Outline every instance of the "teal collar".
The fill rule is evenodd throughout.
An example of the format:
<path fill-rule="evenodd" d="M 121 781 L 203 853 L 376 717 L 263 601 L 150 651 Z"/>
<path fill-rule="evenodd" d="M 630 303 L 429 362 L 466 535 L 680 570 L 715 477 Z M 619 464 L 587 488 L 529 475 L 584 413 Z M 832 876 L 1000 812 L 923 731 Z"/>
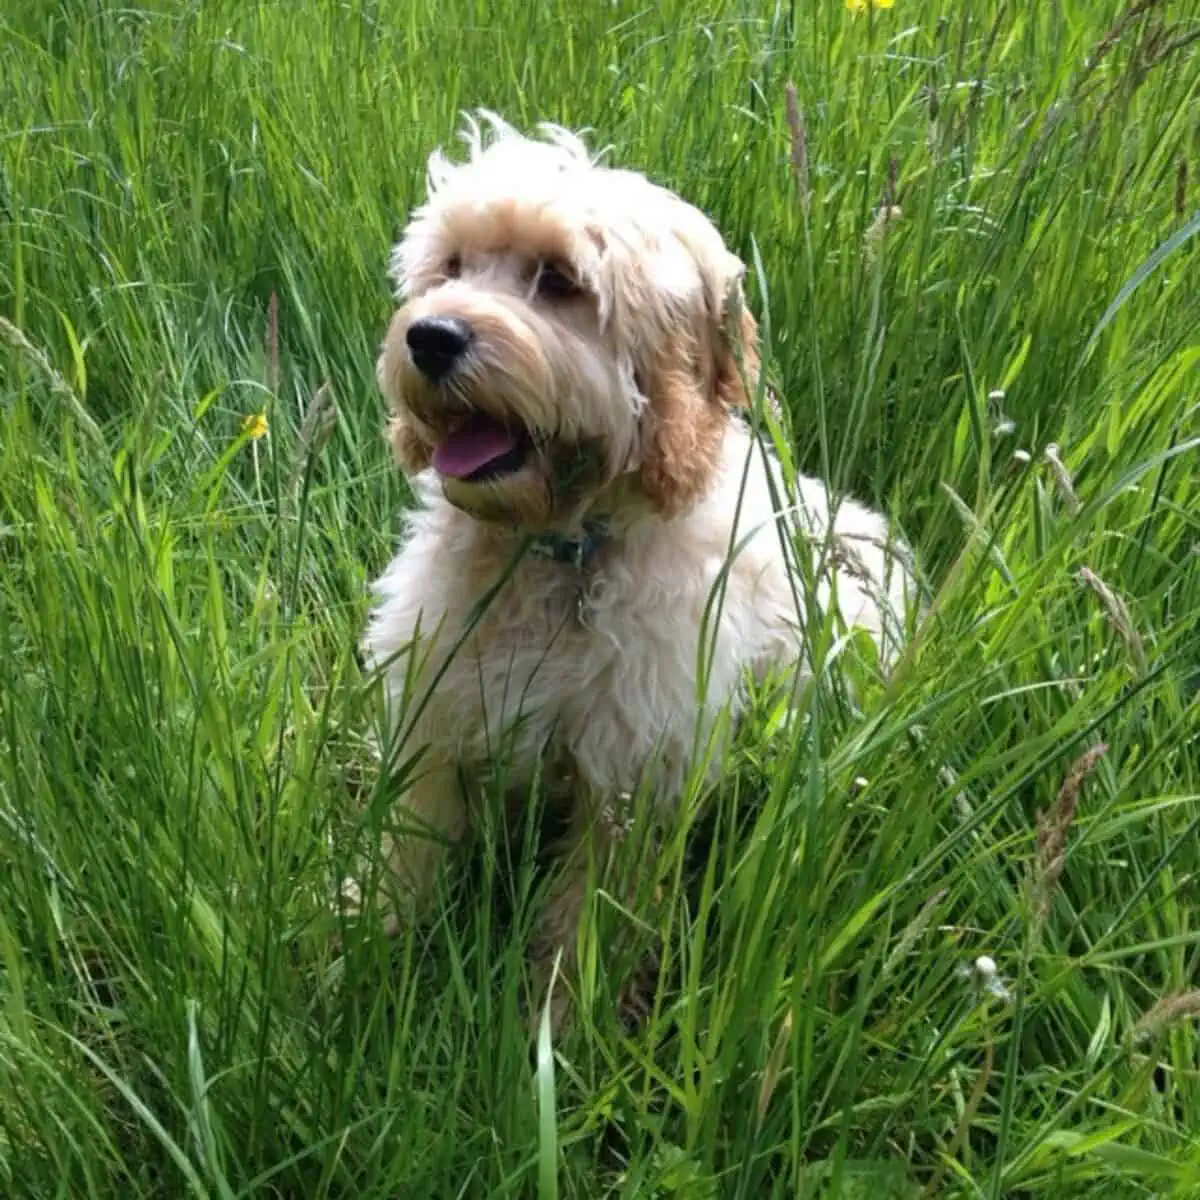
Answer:
<path fill-rule="evenodd" d="M 609 540 L 609 531 L 599 522 L 585 522 L 579 536 L 573 537 L 553 532 L 546 532 L 534 536 L 531 541 L 530 552 L 538 557 L 566 565 L 572 565 L 581 570 L 586 569 L 597 554 Z"/>

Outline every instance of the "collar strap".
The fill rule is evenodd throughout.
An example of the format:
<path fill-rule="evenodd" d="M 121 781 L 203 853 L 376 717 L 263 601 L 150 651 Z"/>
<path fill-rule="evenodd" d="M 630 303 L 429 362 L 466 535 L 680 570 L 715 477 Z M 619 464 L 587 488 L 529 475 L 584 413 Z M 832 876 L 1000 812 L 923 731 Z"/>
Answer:
<path fill-rule="evenodd" d="M 609 540 L 609 532 L 602 524 L 586 521 L 581 532 L 576 538 L 553 532 L 546 532 L 533 536 L 529 551 L 536 556 L 566 565 L 571 565 L 585 570 L 595 556 Z"/>

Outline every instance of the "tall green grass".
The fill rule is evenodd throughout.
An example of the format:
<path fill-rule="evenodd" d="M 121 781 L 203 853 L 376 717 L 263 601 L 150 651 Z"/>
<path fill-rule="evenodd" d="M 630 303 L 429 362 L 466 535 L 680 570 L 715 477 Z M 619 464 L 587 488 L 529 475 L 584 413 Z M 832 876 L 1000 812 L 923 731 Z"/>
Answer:
<path fill-rule="evenodd" d="M 0 965 L 0 1187 L 10 1196 L 1064 1196 L 1200 1195 L 1200 930 L 1200 469 L 1200 213 L 1200 4 L 1175 4 L 910 2 L 854 15 L 837 3 L 473 3 L 11 0 L 0 19 Z M 798 464 L 890 510 L 917 545 L 932 607 L 909 667 L 888 687 L 847 661 L 826 661 L 796 723 L 765 709 L 727 764 L 712 826 L 685 864 L 684 829 L 657 856 L 627 857 L 650 900 L 641 925 L 598 892 L 585 923 L 579 1025 L 554 1054 L 538 1053 L 522 1016 L 523 952 L 539 878 L 489 835 L 444 883 L 434 923 L 392 945 L 333 910 L 336 883 L 377 834 L 386 796 L 366 744 L 374 709 L 353 655 L 371 578 L 390 556 L 407 492 L 385 456 L 372 360 L 391 307 L 382 267 L 422 182 L 425 157 L 475 105 L 576 126 L 707 209 L 748 263 Z M 617 1018 L 618 976 L 593 951 L 619 934 L 662 959 L 643 1024 L 629 1034 Z M 1073 760 L 1103 742 L 1057 864 L 1050 865 L 1057 795 Z M 797 85 L 804 153 L 786 121 L 786 83 Z"/>

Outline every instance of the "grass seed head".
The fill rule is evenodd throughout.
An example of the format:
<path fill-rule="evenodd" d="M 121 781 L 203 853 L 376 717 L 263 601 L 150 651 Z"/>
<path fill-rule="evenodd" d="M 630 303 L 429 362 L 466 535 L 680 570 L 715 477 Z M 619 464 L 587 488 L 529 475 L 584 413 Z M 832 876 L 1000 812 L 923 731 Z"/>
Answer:
<path fill-rule="evenodd" d="M 807 146 L 806 128 L 803 114 L 799 106 L 797 93 L 794 83 L 788 82 L 785 91 L 787 121 L 789 130 L 790 158 L 801 203 L 807 213 L 811 200 L 811 193 Z"/>
<path fill-rule="evenodd" d="M 1081 506 L 1071 475 L 1062 459 L 1059 446 L 1054 442 L 1045 446 L 1044 457 L 1051 470 L 1057 488 L 1064 504 L 1071 516 L 1075 516 L 1079 513 Z"/>
<path fill-rule="evenodd" d="M 1093 772 L 1108 748 L 1105 743 L 1098 743 L 1077 758 L 1071 765 L 1061 785 L 1052 808 L 1048 814 L 1039 810 L 1036 816 L 1037 838 L 1037 851 L 1033 883 L 1035 913 L 1041 921 L 1049 916 L 1054 893 L 1063 872 L 1069 831 L 1073 822 L 1084 783 Z"/>
<path fill-rule="evenodd" d="M 1184 1021 L 1200 1017 L 1200 988 L 1167 994 L 1147 1010 L 1134 1026 L 1132 1036 L 1135 1043 L 1150 1041 L 1163 1032 Z"/>
<path fill-rule="evenodd" d="M 1118 632 L 1125 644 L 1135 671 L 1140 675 L 1145 674 L 1148 666 L 1143 642 L 1133 623 L 1129 610 L 1122 598 L 1087 566 L 1079 568 L 1078 577 L 1100 600 L 1110 625 Z"/>

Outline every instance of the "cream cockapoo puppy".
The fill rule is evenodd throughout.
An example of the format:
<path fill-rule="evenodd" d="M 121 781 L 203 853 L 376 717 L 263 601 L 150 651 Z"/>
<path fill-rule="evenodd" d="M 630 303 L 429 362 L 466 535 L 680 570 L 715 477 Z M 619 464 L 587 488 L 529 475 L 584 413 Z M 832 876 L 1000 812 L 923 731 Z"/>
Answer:
<path fill-rule="evenodd" d="M 537 939 L 544 956 L 571 951 L 586 880 L 586 843 L 611 835 L 613 806 L 651 776 L 664 816 L 721 709 L 738 709 L 746 676 L 781 667 L 803 674 L 803 587 L 786 558 L 798 550 L 817 562 L 831 513 L 824 486 L 800 477 L 790 496 L 774 463 L 740 417 L 758 385 L 755 322 L 741 304 L 744 267 L 701 211 L 637 173 L 600 166 L 575 134 L 549 126 L 530 139 L 486 113 L 466 124 L 466 161 L 429 160 L 427 202 L 415 212 L 391 260 L 401 305 L 387 331 L 376 374 L 392 411 L 389 440 L 424 503 L 410 515 L 403 546 L 377 584 L 377 603 L 363 641 L 367 662 L 382 673 L 406 759 L 417 754 L 398 817 L 411 831 L 389 837 L 385 918 L 391 930 L 417 911 L 433 880 L 441 848 L 464 833 L 469 817 L 459 778 L 485 766 L 503 744 L 511 756 L 508 778 L 528 782 L 543 755 L 556 764 L 571 811 L 571 842 Z M 833 518 L 837 579 L 824 571 L 816 600 L 826 606 L 834 593 L 844 622 L 865 627 L 885 651 L 903 618 L 909 578 L 894 560 L 884 519 L 846 500 Z"/>

